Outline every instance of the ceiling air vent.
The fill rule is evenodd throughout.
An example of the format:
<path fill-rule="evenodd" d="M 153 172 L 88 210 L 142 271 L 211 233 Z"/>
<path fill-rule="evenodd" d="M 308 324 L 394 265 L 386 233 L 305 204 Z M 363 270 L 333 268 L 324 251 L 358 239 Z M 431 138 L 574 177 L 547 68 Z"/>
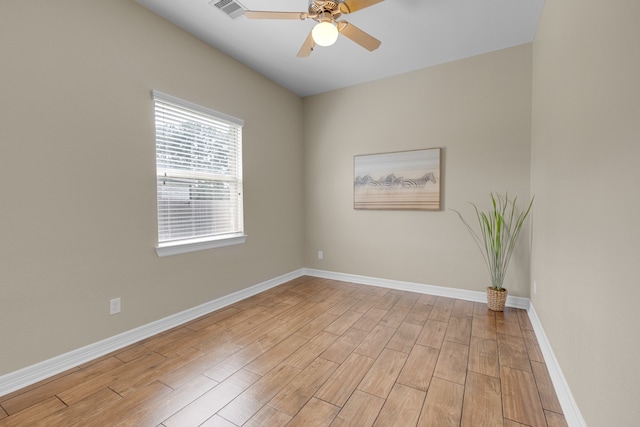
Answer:
<path fill-rule="evenodd" d="M 208 4 L 215 6 L 223 12 L 232 19 L 236 19 L 243 15 L 245 8 L 238 1 L 234 0 L 213 0 Z"/>

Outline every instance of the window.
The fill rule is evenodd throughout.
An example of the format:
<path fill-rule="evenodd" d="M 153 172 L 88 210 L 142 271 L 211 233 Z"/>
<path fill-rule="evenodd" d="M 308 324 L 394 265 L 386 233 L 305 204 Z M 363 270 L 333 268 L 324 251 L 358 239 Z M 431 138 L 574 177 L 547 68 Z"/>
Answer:
<path fill-rule="evenodd" d="M 157 254 L 161 256 L 183 253 L 244 242 L 246 237 L 243 232 L 242 163 L 242 146 L 241 141 L 243 121 L 153 90 L 152 96 L 155 104 L 158 237 Z"/>

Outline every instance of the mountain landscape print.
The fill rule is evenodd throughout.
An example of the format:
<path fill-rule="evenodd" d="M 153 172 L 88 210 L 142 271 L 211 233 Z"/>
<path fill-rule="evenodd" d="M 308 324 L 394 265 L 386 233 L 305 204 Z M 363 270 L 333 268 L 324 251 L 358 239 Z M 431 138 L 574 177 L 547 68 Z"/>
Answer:
<path fill-rule="evenodd" d="M 440 171 L 441 149 L 437 148 L 389 153 L 354 156 L 354 209 L 391 210 L 440 210 Z"/>

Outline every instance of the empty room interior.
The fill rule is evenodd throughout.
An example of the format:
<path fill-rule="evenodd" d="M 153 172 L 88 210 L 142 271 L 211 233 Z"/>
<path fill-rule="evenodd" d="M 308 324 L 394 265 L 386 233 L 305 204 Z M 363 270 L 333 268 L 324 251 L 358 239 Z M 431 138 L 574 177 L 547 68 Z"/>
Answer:
<path fill-rule="evenodd" d="M 290 20 L 231 19 L 204 0 L 183 2 L 184 15 L 210 16 L 225 27 L 265 31 L 249 44 L 272 61 L 250 66 L 249 54 L 230 55 L 234 32 L 215 45 L 162 16 L 160 9 L 174 2 L 147 0 L 1 0 L 0 5 L 0 337 L 0 426 L 7 425 L 335 425 L 375 425 L 634 426 L 640 418 L 640 349 L 638 287 L 640 180 L 640 1 L 541 0 L 530 40 L 454 58 L 446 49 L 474 44 L 457 33 L 409 45 L 394 45 L 391 33 L 413 30 L 394 17 L 427 14 L 436 22 L 445 2 L 404 0 L 334 2 L 354 6 L 341 17 L 383 40 L 378 50 L 369 51 L 353 26 L 336 24 L 342 33 L 335 46 L 314 48 L 307 59 L 295 56 L 312 24 Z M 161 253 L 155 110 L 156 92 L 241 120 L 241 241 L 175 253 Z M 435 209 L 354 209 L 354 161 L 358 156 L 439 149 L 439 206 Z M 490 193 L 516 195 L 521 205 L 534 198 L 504 281 L 509 297 L 504 313 L 487 310 L 485 289 L 492 283 L 476 245 L 455 211 L 473 219 L 473 203 L 488 208 Z M 500 17 L 508 21 L 514 1 L 454 1 L 465 19 L 473 19 L 476 8 L 503 8 Z M 407 49 L 413 59 L 438 51 L 433 63 L 394 72 L 395 50 Z M 243 6 L 266 10 L 306 10 L 309 1 L 242 1 Z M 499 39 L 498 22 L 479 22 L 475 30 Z M 473 368 L 475 357 L 493 358 L 493 372 Z M 187 366 L 202 368 L 190 379 L 176 377 Z M 283 49 L 280 30 L 297 34 Z M 385 67 L 373 66 L 376 55 L 388 55 Z M 440 395 L 452 401 L 445 409 L 434 401 Z M 295 384 L 306 392 L 285 394 Z M 277 59 L 283 50 L 292 67 Z M 333 64 L 332 49 L 344 54 Z"/>

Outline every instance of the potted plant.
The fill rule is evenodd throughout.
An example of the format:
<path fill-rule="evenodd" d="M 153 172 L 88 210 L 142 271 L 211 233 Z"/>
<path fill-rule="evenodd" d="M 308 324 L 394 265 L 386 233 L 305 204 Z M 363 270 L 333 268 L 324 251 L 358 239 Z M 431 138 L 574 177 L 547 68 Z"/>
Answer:
<path fill-rule="evenodd" d="M 523 224 L 531 209 L 533 202 L 533 197 L 525 210 L 517 214 L 517 197 L 510 199 L 508 193 L 502 195 L 491 193 L 491 209 L 482 212 L 475 204 L 471 203 L 474 208 L 480 231 L 476 232 L 457 210 L 454 210 L 458 215 L 470 233 L 481 252 L 491 277 L 492 285 L 487 287 L 487 301 L 489 309 L 495 311 L 504 311 L 508 291 L 502 286 L 510 260 Z"/>

